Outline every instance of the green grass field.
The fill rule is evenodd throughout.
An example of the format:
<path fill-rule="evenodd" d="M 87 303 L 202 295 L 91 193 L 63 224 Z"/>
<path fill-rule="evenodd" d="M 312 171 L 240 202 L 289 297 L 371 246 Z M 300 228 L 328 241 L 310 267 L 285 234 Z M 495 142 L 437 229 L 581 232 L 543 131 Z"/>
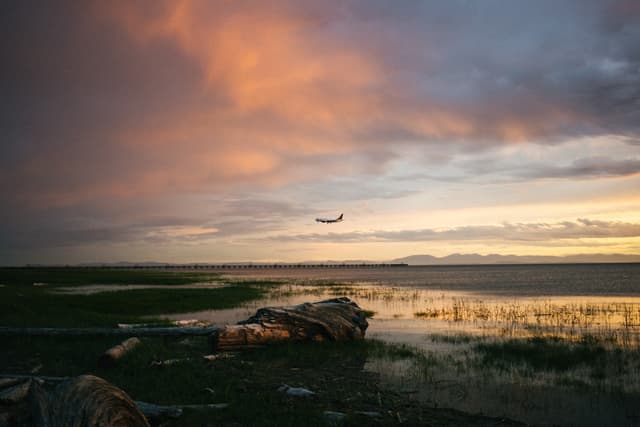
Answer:
<path fill-rule="evenodd" d="M 140 289 L 97 293 L 86 295 L 56 293 L 56 287 L 104 284 L 117 285 L 134 284 L 157 285 L 181 285 L 218 280 L 217 276 L 207 273 L 181 273 L 148 271 L 83 269 L 0 269 L 0 300 L 0 326 L 65 327 L 114 327 L 119 323 L 149 322 L 148 316 L 212 309 L 230 308 L 262 296 L 268 283 L 239 282 L 231 286 L 212 289 Z M 39 282 L 48 284 L 45 286 L 33 286 Z"/>

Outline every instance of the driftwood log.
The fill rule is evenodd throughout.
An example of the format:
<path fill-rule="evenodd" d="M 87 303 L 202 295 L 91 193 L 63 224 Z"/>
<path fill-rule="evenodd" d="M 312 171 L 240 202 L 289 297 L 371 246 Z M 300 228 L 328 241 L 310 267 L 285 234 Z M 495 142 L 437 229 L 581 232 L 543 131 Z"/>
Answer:
<path fill-rule="evenodd" d="M 30 390 L 33 381 L 30 377 L 29 379 L 21 381 L 17 379 L 13 379 L 13 381 L 9 381 L 3 382 L 4 388 L 0 392 L 0 404 L 15 404 L 26 398 Z"/>
<path fill-rule="evenodd" d="M 71 426 L 75 427 L 138 426 L 148 426 L 140 421 L 140 413 L 146 418 L 147 423 L 160 424 L 168 418 L 180 418 L 184 409 L 195 410 L 222 410 L 230 405 L 226 403 L 174 405 L 161 405 L 140 401 L 133 401 L 120 389 L 100 378 L 89 375 L 77 377 L 54 377 L 13 374 L 0 374 L 0 410 L 7 411 L 0 414 L 5 419 L 0 419 L 0 427 L 8 426 L 29 425 L 37 427 L 54 427 Z"/>
<path fill-rule="evenodd" d="M 214 336 L 213 347 L 219 351 L 244 349 L 260 347 L 272 342 L 288 340 L 301 341 L 343 341 L 363 339 L 368 325 L 365 315 L 358 305 L 347 298 L 342 297 L 314 303 L 308 303 L 287 307 L 271 307 L 259 309 L 255 315 L 246 320 L 219 330 L 217 336 L 217 343 Z"/>
<path fill-rule="evenodd" d="M 105 367 L 111 367 L 115 365 L 119 359 L 132 350 L 139 344 L 140 344 L 140 340 L 136 337 L 132 337 L 113 347 L 112 347 L 103 353 L 99 360 L 99 365 Z"/>
<path fill-rule="evenodd" d="M 72 378 L 57 385 L 53 391 L 48 392 L 36 382 L 32 383 L 30 396 L 32 408 L 31 413 L 33 426 L 41 427 L 113 427 L 117 426 L 140 427 L 150 427 L 144 415 L 137 406 L 124 391 L 102 379 L 91 375 L 84 375 Z"/>

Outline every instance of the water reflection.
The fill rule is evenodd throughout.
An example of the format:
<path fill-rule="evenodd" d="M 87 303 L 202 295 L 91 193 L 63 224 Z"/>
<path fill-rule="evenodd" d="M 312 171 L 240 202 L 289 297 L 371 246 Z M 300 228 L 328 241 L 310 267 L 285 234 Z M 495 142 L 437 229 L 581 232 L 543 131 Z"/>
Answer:
<path fill-rule="evenodd" d="M 344 296 L 356 301 L 362 308 L 374 312 L 366 337 L 392 343 L 409 345 L 422 351 L 420 358 L 397 361 L 370 359 L 365 369 L 377 372 L 386 384 L 427 405 L 450 407 L 474 413 L 502 416 L 538 424 L 609 426 L 640 425 L 640 409 L 636 404 L 640 391 L 639 341 L 640 301 L 639 296 L 568 296 L 564 295 L 537 297 L 438 289 L 416 286 L 387 286 L 375 283 L 354 282 L 343 285 L 317 284 L 310 282 L 285 284 L 272 288 L 265 298 L 245 304 L 239 308 L 166 315 L 171 319 L 197 318 L 221 326 L 249 318 L 259 307 L 291 305 Z M 557 371 L 551 369 L 536 371 L 516 364 L 496 365 L 484 363 L 476 349 L 478 343 L 499 342 L 518 337 L 541 337 L 552 336 L 572 341 L 591 340 L 610 349 L 624 350 L 615 367 L 603 374 L 594 373 L 594 369 L 579 363 L 567 370 Z"/>
<path fill-rule="evenodd" d="M 293 305 L 341 296 L 345 296 L 355 301 L 364 309 L 374 313 L 367 335 L 394 342 L 409 343 L 428 350 L 434 345 L 426 338 L 433 334 L 467 334 L 486 337 L 515 337 L 552 336 L 575 340 L 588 337 L 612 344 L 630 346 L 637 346 L 640 338 L 640 297 L 580 296 L 573 297 L 559 296 L 541 298 L 488 295 L 482 298 L 476 293 L 457 291 L 433 290 L 414 287 L 392 287 L 380 285 L 364 284 L 336 285 L 286 284 L 271 289 L 265 298 L 245 304 L 238 308 L 165 315 L 170 319 L 197 318 L 219 326 L 236 323 L 249 317 L 260 307 Z"/>

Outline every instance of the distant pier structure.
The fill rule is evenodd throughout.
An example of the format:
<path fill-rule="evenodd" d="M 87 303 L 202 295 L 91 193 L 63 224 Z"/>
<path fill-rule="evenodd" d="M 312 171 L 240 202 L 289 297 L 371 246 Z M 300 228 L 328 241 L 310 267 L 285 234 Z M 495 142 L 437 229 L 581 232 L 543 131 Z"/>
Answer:
<path fill-rule="evenodd" d="M 407 267 L 409 264 L 401 263 L 295 263 L 243 263 L 179 264 L 133 264 L 120 265 L 106 264 L 102 265 L 96 264 L 75 266 L 71 265 L 59 266 L 38 266 L 30 265 L 18 268 L 71 268 L 94 269 L 168 269 L 172 270 L 176 269 L 181 270 L 236 270 L 259 269 L 368 269 L 402 267 Z"/>
<path fill-rule="evenodd" d="M 114 267 L 105 266 L 108 268 L 123 268 L 146 269 L 182 269 L 229 270 L 264 269 L 327 269 L 332 268 L 341 269 L 374 268 L 405 267 L 409 264 L 395 263 L 354 263 L 346 264 L 315 263 L 293 264 L 278 263 L 270 264 L 262 264 L 242 263 L 236 264 L 231 263 L 227 264 L 191 264 L 169 265 L 136 265 L 125 267 L 120 266 Z"/>

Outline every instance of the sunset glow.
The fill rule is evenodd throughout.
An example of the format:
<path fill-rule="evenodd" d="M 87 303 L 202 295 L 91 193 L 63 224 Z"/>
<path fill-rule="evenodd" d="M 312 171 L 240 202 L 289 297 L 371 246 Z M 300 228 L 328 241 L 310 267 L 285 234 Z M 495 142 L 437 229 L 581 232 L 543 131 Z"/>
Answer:
<path fill-rule="evenodd" d="M 55 2 L 40 4 L 24 2 L 3 6 L 2 129 L 0 156 L 2 211 L 0 258 L 1 265 L 132 261 L 193 262 L 258 261 L 390 260 L 416 254 L 447 255 L 454 253 L 533 255 L 640 254 L 640 4 L 634 1 L 502 2 L 275 2 L 177 0 L 173 1 Z M 344 212 L 343 223 L 316 224 L 314 217 L 334 217 Z"/>

